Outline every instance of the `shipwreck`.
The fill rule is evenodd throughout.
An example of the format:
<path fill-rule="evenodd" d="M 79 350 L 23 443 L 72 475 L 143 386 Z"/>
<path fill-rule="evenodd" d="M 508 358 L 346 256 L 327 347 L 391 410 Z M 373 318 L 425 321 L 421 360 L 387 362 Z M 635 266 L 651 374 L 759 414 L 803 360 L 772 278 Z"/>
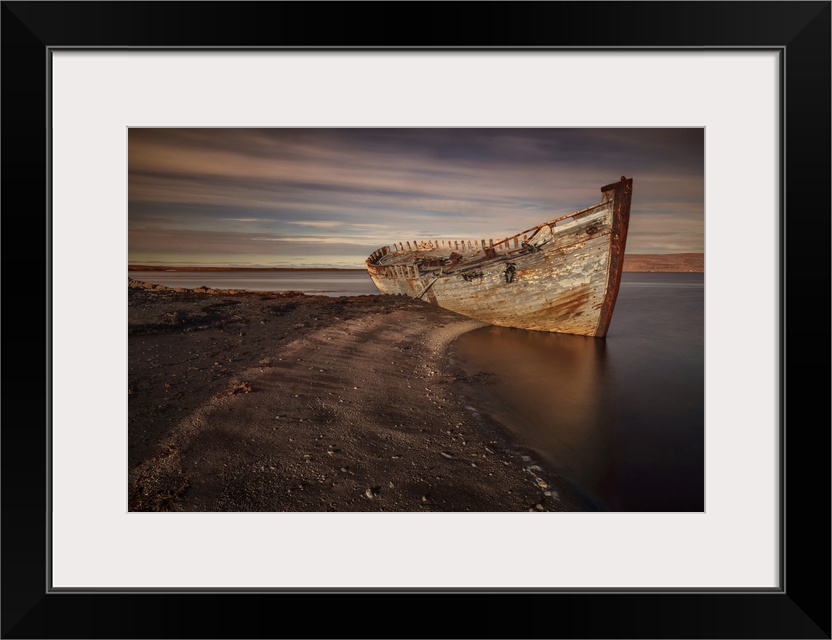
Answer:
<path fill-rule="evenodd" d="M 366 264 L 370 277 L 382 293 L 411 296 L 493 325 L 604 338 L 607 334 L 619 290 L 630 212 L 633 181 L 622 176 L 620 181 L 601 187 L 602 200 L 597 203 L 502 239 L 405 241 L 382 247 L 368 257 Z"/>

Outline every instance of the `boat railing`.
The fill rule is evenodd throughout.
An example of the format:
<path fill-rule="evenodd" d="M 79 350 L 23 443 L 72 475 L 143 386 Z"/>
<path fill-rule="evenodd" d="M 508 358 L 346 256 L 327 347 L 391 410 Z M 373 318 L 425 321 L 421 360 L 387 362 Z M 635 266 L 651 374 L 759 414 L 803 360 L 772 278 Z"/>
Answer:
<path fill-rule="evenodd" d="M 548 226 L 553 227 L 560 223 L 583 215 L 605 204 L 605 202 L 601 202 L 577 211 L 572 212 L 505 238 L 496 240 L 492 239 L 468 240 L 436 240 L 408 241 L 393 243 L 388 246 L 382 247 L 370 255 L 370 262 L 375 263 L 388 254 L 409 251 L 463 251 L 474 252 L 483 251 L 487 253 L 491 250 L 507 250 L 523 248 L 525 243 L 541 229 Z"/>

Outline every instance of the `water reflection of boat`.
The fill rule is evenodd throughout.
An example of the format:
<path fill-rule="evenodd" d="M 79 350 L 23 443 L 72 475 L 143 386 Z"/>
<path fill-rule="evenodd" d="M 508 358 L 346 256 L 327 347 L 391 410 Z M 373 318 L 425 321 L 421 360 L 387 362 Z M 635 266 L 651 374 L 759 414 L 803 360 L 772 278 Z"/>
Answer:
<path fill-rule="evenodd" d="M 450 240 L 395 243 L 375 251 L 366 261 L 369 274 L 381 293 L 408 295 L 494 325 L 598 337 L 606 336 L 614 308 L 620 283 L 632 195 L 632 180 L 622 176 L 621 181 L 602 187 L 602 201 L 501 240 Z"/>
<path fill-rule="evenodd" d="M 607 510 L 598 488 L 603 487 L 615 459 L 614 419 L 610 413 L 611 394 L 607 358 L 608 343 L 604 340 L 589 340 L 575 336 L 487 326 L 463 334 L 453 343 L 453 365 L 459 367 L 467 380 L 482 379 L 482 384 L 464 384 L 460 388 L 467 401 L 479 411 L 493 418 L 513 435 L 516 442 L 537 452 L 591 504 L 588 508 Z M 482 372 L 491 374 L 483 379 Z"/>

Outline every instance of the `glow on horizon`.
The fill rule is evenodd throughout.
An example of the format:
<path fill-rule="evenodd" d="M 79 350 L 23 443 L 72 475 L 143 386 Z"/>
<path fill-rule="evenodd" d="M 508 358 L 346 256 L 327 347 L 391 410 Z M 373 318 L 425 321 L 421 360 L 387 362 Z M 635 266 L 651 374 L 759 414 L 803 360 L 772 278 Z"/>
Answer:
<path fill-rule="evenodd" d="M 367 256 L 381 246 L 408 240 L 454 240 L 504 237 L 600 200 L 600 187 L 625 175 L 635 180 L 627 251 L 631 253 L 687 253 L 704 251 L 704 129 L 680 129 L 216 129 L 129 129 L 128 256 L 130 264 L 170 266 L 313 267 L 362 268 Z"/>

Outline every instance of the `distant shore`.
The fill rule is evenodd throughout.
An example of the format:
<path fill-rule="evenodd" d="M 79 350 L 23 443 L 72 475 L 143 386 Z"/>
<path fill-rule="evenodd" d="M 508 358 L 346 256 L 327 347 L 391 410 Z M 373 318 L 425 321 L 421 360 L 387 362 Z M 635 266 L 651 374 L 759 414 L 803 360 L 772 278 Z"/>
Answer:
<path fill-rule="evenodd" d="M 704 273 L 704 253 L 677 253 L 675 254 L 625 254 L 623 272 L 687 272 Z M 364 272 L 364 268 L 304 267 L 245 267 L 223 266 L 128 265 L 128 271 L 184 271 L 193 272 L 245 271 L 268 272 L 316 271 L 339 271 Z"/>
<path fill-rule="evenodd" d="M 624 254 L 623 272 L 685 272 L 704 273 L 704 253 L 652 254 Z"/>
<path fill-rule="evenodd" d="M 341 272 L 345 271 L 366 272 L 364 268 L 307 267 L 245 267 L 223 266 L 216 267 L 194 266 L 171 266 L 149 265 L 128 265 L 128 271 L 176 271 L 199 272 L 228 272 L 232 271 L 281 272 L 304 271 L 336 271 Z"/>

